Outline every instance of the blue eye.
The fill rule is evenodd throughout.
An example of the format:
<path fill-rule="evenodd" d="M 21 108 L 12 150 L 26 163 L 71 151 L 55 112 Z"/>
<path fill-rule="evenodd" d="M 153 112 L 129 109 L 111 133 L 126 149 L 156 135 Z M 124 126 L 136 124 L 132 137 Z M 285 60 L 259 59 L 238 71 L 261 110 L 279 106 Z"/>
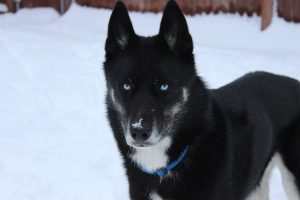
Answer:
<path fill-rule="evenodd" d="M 169 85 L 167 84 L 163 84 L 160 86 L 160 90 L 163 91 L 167 91 L 169 89 Z"/>
<path fill-rule="evenodd" d="M 126 83 L 124 84 L 123 85 L 123 89 L 127 91 L 131 90 L 131 85 L 127 83 Z"/>

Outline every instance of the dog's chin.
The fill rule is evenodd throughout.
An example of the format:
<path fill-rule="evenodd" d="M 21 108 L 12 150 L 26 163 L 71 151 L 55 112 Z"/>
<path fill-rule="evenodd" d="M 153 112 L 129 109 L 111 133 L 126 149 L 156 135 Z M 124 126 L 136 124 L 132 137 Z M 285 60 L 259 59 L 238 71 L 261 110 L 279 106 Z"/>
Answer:
<path fill-rule="evenodd" d="M 158 144 L 160 143 L 160 141 L 164 138 L 162 137 L 160 138 L 155 141 L 147 142 L 139 143 L 132 141 L 128 141 L 126 140 L 127 145 L 132 148 L 135 149 L 150 149 L 154 147 Z"/>
<path fill-rule="evenodd" d="M 149 144 L 142 144 L 132 143 L 127 145 L 134 149 L 149 149 L 155 145 Z"/>

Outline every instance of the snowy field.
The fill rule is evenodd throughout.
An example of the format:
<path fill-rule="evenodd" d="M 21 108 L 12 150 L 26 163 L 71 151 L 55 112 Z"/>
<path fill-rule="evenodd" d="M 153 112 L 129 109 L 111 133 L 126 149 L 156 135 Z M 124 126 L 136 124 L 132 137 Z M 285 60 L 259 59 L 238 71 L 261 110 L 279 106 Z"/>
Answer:
<path fill-rule="evenodd" d="M 121 161 L 105 116 L 104 98 L 105 88 L 102 66 L 107 25 L 110 11 L 84 8 L 74 5 L 67 14 L 61 17 L 49 9 L 22 10 L 16 15 L 0 15 L 0 22 L 0 196 L 2 200 L 128 200 L 128 186 L 121 165 Z M 259 31 L 260 18 L 256 17 L 252 18 L 229 15 L 209 16 L 188 17 L 188 21 L 195 43 L 195 51 L 199 74 L 203 76 L 209 86 L 214 88 L 226 83 L 249 71 L 262 70 L 288 75 L 300 79 L 300 25 L 290 24 L 276 18 L 270 28 L 263 33 Z M 161 15 L 131 13 L 136 31 L 140 34 L 152 35 L 158 32 Z M 275 169 L 272 180 L 272 200 L 286 200 L 281 185 L 279 172 Z"/>

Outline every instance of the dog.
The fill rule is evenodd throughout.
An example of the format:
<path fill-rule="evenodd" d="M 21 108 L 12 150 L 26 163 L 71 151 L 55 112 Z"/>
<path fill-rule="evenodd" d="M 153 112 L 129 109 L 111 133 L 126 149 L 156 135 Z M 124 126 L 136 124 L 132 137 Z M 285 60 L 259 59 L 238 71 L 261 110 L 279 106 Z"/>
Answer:
<path fill-rule="evenodd" d="M 117 2 L 109 21 L 105 52 L 104 71 L 107 88 L 106 102 L 108 119 L 122 158 L 129 184 L 129 193 L 132 200 L 268 200 L 268 181 L 275 162 L 282 170 L 283 178 L 290 200 L 300 200 L 300 82 L 291 78 L 264 72 L 252 72 L 218 89 L 208 89 L 202 78 L 196 72 L 193 50 L 193 43 L 186 20 L 177 3 L 171 0 L 167 4 L 164 10 L 158 35 L 148 37 L 138 36 L 134 30 L 126 7 L 121 1 Z"/>

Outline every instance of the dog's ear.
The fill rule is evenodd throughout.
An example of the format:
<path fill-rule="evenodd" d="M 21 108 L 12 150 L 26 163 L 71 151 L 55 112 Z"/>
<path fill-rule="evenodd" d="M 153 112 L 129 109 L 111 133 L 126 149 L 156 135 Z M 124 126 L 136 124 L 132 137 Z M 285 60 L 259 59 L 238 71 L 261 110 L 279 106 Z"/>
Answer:
<path fill-rule="evenodd" d="M 171 50 L 176 53 L 192 53 L 193 51 L 193 45 L 192 38 L 189 32 L 187 23 L 185 18 L 181 10 L 175 0 L 170 0 L 167 4 L 164 11 L 161 23 L 160 28 L 159 34 L 162 38 L 167 44 L 170 49 Z"/>
<path fill-rule="evenodd" d="M 134 37 L 135 35 L 133 27 L 126 7 L 125 4 L 120 1 L 118 1 L 115 6 L 110 18 L 108 28 L 108 35 L 107 37 L 105 49 L 107 53 L 113 53 L 116 51 L 124 50 L 128 47 L 129 43 Z"/>

